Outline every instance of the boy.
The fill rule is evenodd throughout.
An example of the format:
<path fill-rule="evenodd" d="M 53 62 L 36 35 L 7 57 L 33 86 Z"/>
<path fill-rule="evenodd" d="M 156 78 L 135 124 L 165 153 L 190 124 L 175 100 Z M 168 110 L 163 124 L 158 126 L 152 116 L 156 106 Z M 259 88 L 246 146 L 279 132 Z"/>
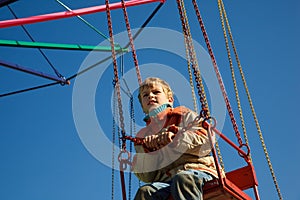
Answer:
<path fill-rule="evenodd" d="M 135 145 L 136 154 L 133 163 L 133 170 L 135 174 L 139 179 L 147 184 L 139 188 L 135 196 L 135 200 L 148 200 L 169 199 L 171 195 L 174 200 L 202 200 L 202 187 L 205 182 L 217 177 L 213 158 L 209 155 L 211 151 L 211 147 L 206 130 L 200 126 L 202 118 L 187 130 L 186 128 L 190 123 L 194 121 L 197 116 L 196 113 L 183 106 L 173 108 L 173 93 L 168 83 L 158 78 L 151 77 L 146 79 L 140 86 L 138 96 L 143 110 L 146 115 L 145 119 L 147 126 L 137 133 L 137 138 L 144 138 L 144 145 Z"/>

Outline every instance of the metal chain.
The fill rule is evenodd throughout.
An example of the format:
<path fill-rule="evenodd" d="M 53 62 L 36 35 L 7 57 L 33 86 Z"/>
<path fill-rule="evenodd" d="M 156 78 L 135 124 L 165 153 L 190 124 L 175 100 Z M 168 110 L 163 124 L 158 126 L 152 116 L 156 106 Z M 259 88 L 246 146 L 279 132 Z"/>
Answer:
<path fill-rule="evenodd" d="M 134 135 L 136 132 L 136 124 L 135 120 L 134 103 L 134 99 L 132 95 L 131 94 L 130 101 L 130 115 L 131 119 L 130 126 L 131 133 L 130 131 L 130 136 Z M 132 180 L 132 172 L 130 172 L 129 175 L 129 190 L 128 188 L 129 192 L 128 199 L 131 199 L 131 192 L 132 184 L 131 186 Z M 132 147 L 133 149 L 132 145 L 133 146 L 131 142 L 130 144 L 129 151 L 132 152 Z M 131 158 L 130 159 L 131 161 Z"/>
<path fill-rule="evenodd" d="M 237 82 L 235 77 L 235 73 L 234 69 L 231 55 L 230 50 L 227 34 L 224 22 L 224 13 L 225 11 L 219 0 L 218 1 L 219 14 L 220 16 L 221 22 L 226 49 L 229 63 L 230 70 L 234 88 L 235 94 L 236 99 L 239 113 L 240 118 L 243 131 L 243 135 L 245 140 L 245 142 L 249 147 L 249 140 L 248 142 L 247 132 L 245 124 L 245 121 L 243 116 L 243 112 L 239 95 L 238 87 L 237 86 Z M 249 159 L 251 163 L 252 161 L 251 154 L 249 152 Z"/>
<path fill-rule="evenodd" d="M 105 1 L 106 6 L 106 10 L 108 26 L 110 39 L 110 43 L 112 51 L 112 55 L 114 72 L 114 82 L 117 94 L 119 113 L 120 122 L 122 137 L 122 144 L 121 151 L 119 155 L 120 169 L 120 175 L 122 190 L 122 196 L 123 200 L 126 200 L 126 191 L 125 182 L 124 171 L 126 168 L 129 157 L 129 153 L 126 150 L 126 140 L 124 139 L 125 133 L 125 129 L 123 113 L 121 97 L 120 88 L 120 84 L 118 76 L 118 70 L 116 58 L 116 54 L 114 44 L 113 32 L 111 16 L 110 11 L 109 0 Z M 127 153 L 128 155 L 127 159 L 122 158 L 122 153 Z"/>
<path fill-rule="evenodd" d="M 132 54 L 134 61 L 137 76 L 139 85 L 141 85 L 142 81 L 140 72 L 139 67 L 137 56 L 134 44 L 133 37 L 131 31 L 129 20 L 124 0 L 121 0 L 122 8 L 126 25 L 127 30 L 130 44 L 132 50 Z"/>
<path fill-rule="evenodd" d="M 199 99 L 199 100 L 201 104 L 201 114 L 203 118 L 209 117 L 207 100 L 206 97 L 204 90 L 204 87 L 201 76 L 197 61 L 195 52 L 193 44 L 191 40 L 192 40 L 189 36 L 183 13 L 182 7 L 181 4 L 181 0 L 176 0 L 179 13 L 182 24 L 182 28 L 184 33 L 184 35 L 186 38 L 188 48 L 189 52 L 189 57 L 190 55 L 193 71 L 195 78 L 196 86 L 198 91 Z"/>
<path fill-rule="evenodd" d="M 185 1 L 181 0 L 181 5 L 183 13 L 184 21 L 186 25 L 185 25 L 187 28 L 188 37 L 192 39 L 192 37 L 190 29 L 189 22 L 186 11 L 184 2 Z M 190 84 L 192 88 L 192 92 L 194 104 L 195 110 L 197 113 L 197 107 L 195 95 L 194 88 L 191 71 L 190 66 L 190 62 L 189 60 L 188 66 L 188 70 L 190 78 Z M 219 146 L 218 142 L 217 141 L 215 145 L 217 152 L 218 156 L 221 167 L 225 170 L 225 168 L 223 160 Z M 190 59 L 190 58 L 188 55 L 187 37 L 185 37 L 185 45 L 187 57 Z M 207 105 L 207 111 L 209 117 L 210 115 L 209 107 Z M 203 90 L 204 92 L 204 87 Z"/>
<path fill-rule="evenodd" d="M 125 135 L 125 129 L 123 112 L 122 105 L 120 89 L 120 84 L 118 74 L 118 70 L 116 58 L 116 54 L 114 44 L 113 32 L 112 23 L 111 17 L 109 4 L 109 0 L 106 0 L 106 10 L 108 25 L 110 39 L 110 43 L 112 51 L 112 55 L 114 72 L 114 78 L 115 86 L 117 93 L 118 104 L 119 110 L 120 123 L 122 135 Z M 124 140 L 122 144 L 122 149 L 126 150 L 126 143 Z"/>
<path fill-rule="evenodd" d="M 239 70 L 244 86 L 247 96 L 248 100 L 251 110 L 256 126 L 260 139 L 264 152 L 273 180 L 279 199 L 281 200 L 283 199 L 282 195 L 280 191 L 279 185 L 276 178 L 269 155 L 267 149 L 262 133 L 259 123 L 253 104 L 248 87 L 246 81 L 242 68 L 238 55 L 233 38 L 231 30 L 228 19 L 226 13 L 224 5 L 222 0 L 218 0 L 218 4 L 220 2 L 223 14 L 224 14 L 225 21 L 227 26 L 228 34 L 229 32 L 230 39 L 233 49 L 238 66 Z"/>
<path fill-rule="evenodd" d="M 187 16 L 186 11 L 184 6 L 184 2 L 181 0 L 181 3 L 183 11 L 184 20 L 186 24 L 188 34 L 189 34 L 188 36 L 184 36 L 185 50 L 187 62 L 188 69 L 189 79 L 192 95 L 193 101 L 194 111 L 198 113 L 197 105 L 197 101 L 195 93 L 194 85 L 193 80 L 193 76 L 191 68 L 191 59 L 189 55 L 189 51 L 187 43 L 188 43 L 187 38 L 188 37 L 192 38 L 189 25 Z"/>
<path fill-rule="evenodd" d="M 113 105 L 113 117 L 112 134 L 112 177 L 110 178 L 112 178 L 111 182 L 112 180 L 111 193 L 111 199 L 114 200 L 114 187 L 115 171 L 115 164 L 114 166 L 115 158 L 115 147 L 114 143 L 115 145 L 116 131 L 116 120 L 115 122 L 116 109 L 115 94 L 114 92 Z M 113 88 L 115 87 L 114 85 Z"/>
<path fill-rule="evenodd" d="M 192 0 L 194 7 L 200 26 L 206 44 L 209 52 L 209 54 L 212 60 L 213 65 L 222 93 L 231 121 L 234 130 L 240 147 L 244 146 L 240 133 L 238 129 L 238 126 L 235 119 L 234 114 L 229 101 L 222 78 L 218 69 L 217 63 L 212 50 L 208 36 L 205 28 L 204 23 L 200 14 L 200 13 L 196 0 Z"/>

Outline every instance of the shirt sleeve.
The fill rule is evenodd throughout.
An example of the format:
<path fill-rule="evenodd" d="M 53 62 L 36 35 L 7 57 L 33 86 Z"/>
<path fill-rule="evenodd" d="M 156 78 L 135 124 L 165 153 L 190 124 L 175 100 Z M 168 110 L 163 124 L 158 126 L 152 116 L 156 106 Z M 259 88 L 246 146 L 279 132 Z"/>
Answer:
<path fill-rule="evenodd" d="M 175 137 L 173 142 L 175 143 L 173 146 L 175 150 L 179 153 L 191 154 L 192 155 L 201 157 L 206 156 L 211 152 L 211 145 L 209 139 L 207 130 L 205 129 L 201 126 L 203 119 L 199 119 L 195 124 L 188 129 L 186 131 L 184 127 L 188 127 L 188 125 L 196 119 L 197 115 L 196 113 L 192 111 L 184 115 L 182 121 L 181 125 L 181 129 Z M 214 142 L 214 137 L 212 134 L 212 138 Z"/>
<path fill-rule="evenodd" d="M 158 152 L 145 152 L 143 147 L 141 146 L 143 145 L 136 145 L 135 147 L 136 153 L 134 156 L 132 164 L 132 170 L 137 177 L 142 181 L 147 183 L 152 182 L 153 182 L 158 175 L 158 173 L 157 169 L 159 164 L 160 156 L 159 150 Z"/>

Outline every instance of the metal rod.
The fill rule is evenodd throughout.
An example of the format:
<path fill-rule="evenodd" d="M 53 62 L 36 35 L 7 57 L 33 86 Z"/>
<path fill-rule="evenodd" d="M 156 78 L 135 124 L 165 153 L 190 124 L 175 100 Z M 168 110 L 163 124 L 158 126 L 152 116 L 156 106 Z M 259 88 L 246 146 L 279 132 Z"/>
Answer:
<path fill-rule="evenodd" d="M 255 186 L 253 188 L 256 200 L 260 200 L 259 191 L 258 193 L 258 188 L 259 187 Z"/>
<path fill-rule="evenodd" d="M 86 20 L 79 15 L 76 16 L 76 17 L 86 24 L 88 26 L 99 34 L 104 38 L 107 40 L 109 40 L 109 38 L 104 34 L 100 31 L 94 26 Z M 59 0 L 55 0 L 67 10 L 71 12 L 73 11 L 72 9 L 67 6 L 62 2 Z"/>
<path fill-rule="evenodd" d="M 105 5 L 100 5 L 102 6 L 97 6 L 79 9 L 71 11 L 68 11 L 53 13 L 41 15 L 24 18 L 15 19 L 0 21 L 0 28 L 4 28 L 9 27 L 21 25 L 34 23 L 65 18 L 72 17 L 79 15 L 83 15 L 88 14 L 105 11 L 106 7 Z M 139 5 L 156 2 L 160 2 L 162 3 L 166 1 L 164 0 L 131 0 L 125 2 L 125 6 L 127 7 Z M 111 10 L 123 8 L 121 2 L 116 2 L 118 3 L 114 3 L 110 4 L 110 8 Z"/>
<path fill-rule="evenodd" d="M 63 44 L 55 43 L 35 42 L 22 41 L 8 40 L 0 40 L 0 46 L 20 47 L 29 48 L 37 48 L 50 49 L 69 50 L 73 50 L 90 51 L 92 50 L 97 51 L 111 52 L 111 47 L 109 46 L 94 46 L 90 45 L 70 44 Z M 115 47 L 115 50 L 118 51 L 124 52 L 128 52 L 128 48 L 125 48 Z"/>
<path fill-rule="evenodd" d="M 53 80 L 59 82 L 63 84 L 70 84 L 70 81 L 65 79 L 65 78 L 56 77 L 42 72 L 36 71 L 32 69 L 20 66 L 16 64 L 7 63 L 7 62 L 0 60 L 0 65 L 2 65 L 2 66 L 17 70 L 34 75 L 48 79 Z"/>
<path fill-rule="evenodd" d="M 246 153 L 233 142 L 222 133 L 218 130 L 216 128 L 212 128 L 215 133 L 216 133 L 225 141 L 231 146 L 235 149 L 245 158 L 249 157 L 248 156 L 247 153 Z"/>
<path fill-rule="evenodd" d="M 208 136 L 212 151 L 211 149 L 211 151 L 213 155 L 213 158 L 215 162 L 215 165 L 218 176 L 218 181 L 220 186 L 221 184 L 222 188 L 224 186 L 224 182 L 221 168 L 219 164 L 219 163 L 216 150 L 214 146 L 214 142 L 213 142 L 211 130 L 212 130 L 210 125 L 209 124 L 207 131 Z"/>
<path fill-rule="evenodd" d="M 18 0 L 0 0 L 0 8 L 7 5 L 12 3 Z"/>

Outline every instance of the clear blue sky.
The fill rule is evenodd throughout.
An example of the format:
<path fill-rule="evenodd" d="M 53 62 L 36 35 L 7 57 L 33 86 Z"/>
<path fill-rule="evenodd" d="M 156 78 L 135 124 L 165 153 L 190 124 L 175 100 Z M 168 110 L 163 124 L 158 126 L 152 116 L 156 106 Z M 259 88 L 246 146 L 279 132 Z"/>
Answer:
<path fill-rule="evenodd" d="M 67 86 L 58 85 L 25 93 L 0 98 L 0 119 L 1 123 L 0 134 L 0 200 L 82 200 L 111 199 L 112 179 L 111 168 L 105 164 L 111 159 L 111 143 L 108 139 L 112 139 L 112 84 L 113 74 L 110 63 L 105 63 L 76 79 L 71 80 L 71 85 Z M 285 2 L 277 0 L 270 2 L 255 1 L 224 1 L 233 34 L 255 108 L 275 173 L 284 199 L 293 200 L 300 200 L 297 181 L 300 177 L 298 172 L 299 158 L 297 147 L 300 138 L 298 129 L 300 107 L 299 78 L 300 71 L 299 67 L 300 3 L 295 0 Z M 180 38 L 181 26 L 175 1 L 167 1 L 150 23 L 144 34 L 136 42 L 139 63 L 142 71 L 142 77 L 159 76 L 168 80 L 174 89 L 178 104 L 192 105 L 186 79 L 188 80 L 186 63 L 184 59 L 184 47 Z M 102 37 L 75 17 L 59 20 L 27 25 L 25 27 L 35 41 L 59 43 L 97 45 L 103 42 L 107 44 Z M 198 1 L 201 12 L 236 117 L 238 117 L 235 100 L 217 5 L 217 1 Z M 261 199 L 278 199 L 258 135 L 248 106 L 246 103 L 244 109 L 252 156 L 258 179 Z M 109 55 L 108 53 L 89 54 L 88 52 L 57 50 L 43 50 L 47 57 L 59 72 L 67 77 Z M 0 59 L 54 75 L 53 71 L 37 49 L 0 47 Z M 0 94 L 48 83 L 51 81 L 0 66 Z M 17 1 L 9 6 L 19 18 L 55 12 L 64 11 L 63 7 L 54 0 Z M 203 75 L 208 89 L 209 97 L 221 130 L 236 142 L 228 117 L 223 113 L 224 107 L 215 93 L 217 87 L 210 75 Z M 125 54 L 124 59 L 124 77 L 135 98 L 134 103 L 137 130 L 143 125 L 142 114 L 136 96 L 137 81 L 134 75 L 134 67 L 131 54 Z M 132 29 L 139 28 L 158 4 L 154 3 L 128 8 L 128 12 Z M 127 43 L 124 22 L 121 10 L 114 10 L 112 16 L 116 43 L 123 45 Z M 21 27 L 0 28 L 0 39 L 31 41 Z M 206 48 L 191 4 L 186 2 L 193 37 L 198 46 Z M 241 166 L 240 157 L 221 142 L 225 166 L 229 170 Z M 82 16 L 103 33 L 108 35 L 105 13 L 99 13 Z M 99 1 L 78 1 L 64 0 L 65 4 L 74 9 L 98 5 Z M 205 50 L 200 51 L 199 61 L 201 70 L 205 73 L 210 64 Z M 114 185 L 115 199 L 121 199 L 119 174 L 116 170 Z M 0 21 L 14 18 L 7 7 L 1 7 L 0 12 Z M 127 96 L 123 94 L 125 119 L 129 118 L 129 101 Z M 133 196 L 138 186 L 137 180 L 133 176 L 132 187 Z M 247 100 L 241 86 L 241 99 L 244 104 Z"/>

